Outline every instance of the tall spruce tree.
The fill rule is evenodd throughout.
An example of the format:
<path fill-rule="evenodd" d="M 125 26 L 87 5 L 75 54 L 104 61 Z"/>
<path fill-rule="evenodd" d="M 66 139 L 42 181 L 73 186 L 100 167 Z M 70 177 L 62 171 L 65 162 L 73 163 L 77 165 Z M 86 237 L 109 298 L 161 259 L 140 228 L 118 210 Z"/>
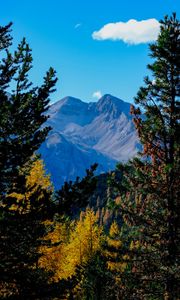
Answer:
<path fill-rule="evenodd" d="M 179 220 L 180 215 L 179 206 L 179 186 L 180 166 L 179 162 L 180 138 L 179 134 L 180 130 L 179 114 L 180 78 L 180 23 L 175 14 L 170 17 L 166 16 L 161 22 L 160 33 L 156 42 L 150 45 L 150 55 L 154 60 L 152 64 L 148 65 L 148 69 L 152 72 L 152 78 L 145 77 L 145 86 L 140 88 L 135 101 L 139 106 L 138 109 L 132 106 L 131 112 L 134 116 L 134 121 L 142 146 L 141 158 L 137 158 L 133 160 L 127 165 L 120 168 L 124 171 L 123 187 L 127 189 L 127 193 L 124 193 L 121 198 L 120 208 L 124 222 L 122 237 L 123 244 L 127 247 L 121 252 L 129 254 L 129 262 L 126 269 L 121 275 L 122 281 L 126 287 L 122 294 L 122 298 L 137 299 L 178 299 L 180 291 L 179 290 L 179 239 L 180 235 Z"/>
<path fill-rule="evenodd" d="M 5 49 L 11 45 L 12 39 L 12 38 L 10 34 L 10 29 L 12 25 L 11 21 L 8 25 L 4 26 L 0 26 L 0 50 L 1 50 Z"/>
<path fill-rule="evenodd" d="M 50 68 L 45 77 L 43 84 L 39 87 L 32 87 L 32 83 L 28 79 L 29 72 L 32 67 L 32 60 L 31 49 L 24 38 L 17 49 L 13 54 L 9 53 L 12 40 L 10 33 L 11 27 L 11 23 L 4 27 L 0 27 L 0 48 L 1 52 L 0 65 L 0 171 L 0 219 L 1 237 L 0 258 L 1 262 L 0 271 L 1 275 L 0 280 L 0 288 L 1 292 L 0 297 L 4 299 L 45 299 L 50 290 L 48 283 L 48 274 L 43 271 L 38 265 L 39 254 L 38 249 L 45 234 L 45 227 L 43 223 L 45 219 L 50 218 L 51 204 L 51 191 L 35 184 L 32 186 L 26 184 L 27 170 L 31 170 L 32 156 L 44 140 L 50 129 L 47 127 L 42 128 L 43 123 L 48 119 L 45 113 L 48 107 L 49 99 L 49 95 L 54 91 L 54 87 L 57 80 L 54 69 Z M 14 196 L 18 194 L 22 196 L 20 200 Z M 23 167 L 29 165 L 28 169 Z"/>
<path fill-rule="evenodd" d="M 25 39 L 22 40 L 17 49 L 12 55 L 9 48 L 12 40 L 10 33 L 11 23 L 4 27 L 0 27 L 0 48 L 1 52 L 0 65 L 0 139 L 0 176 L 1 180 L 0 187 L 1 195 L 7 192 L 9 188 L 15 180 L 19 173 L 19 168 L 25 164 L 39 147 L 44 140 L 50 128 L 46 127 L 42 128 L 41 126 L 47 119 L 45 113 L 48 107 L 49 99 L 49 95 L 54 91 L 54 87 L 57 80 L 55 76 L 55 72 L 51 67 L 44 78 L 44 83 L 39 87 L 33 87 L 31 82 L 28 77 L 29 72 L 32 67 L 32 57 L 31 50 Z M 13 85 L 14 89 L 10 90 Z"/>
<path fill-rule="evenodd" d="M 86 169 L 86 176 L 84 176 L 81 180 L 78 176 L 74 182 L 70 181 L 69 182 L 65 182 L 61 189 L 57 191 L 56 195 L 57 209 L 60 215 L 61 214 L 66 214 L 70 216 L 74 216 L 79 213 L 79 210 L 84 208 L 90 203 L 88 203 L 92 194 L 96 188 L 97 184 L 97 179 L 94 174 L 96 169 L 98 165 L 95 163 L 88 169 Z"/>

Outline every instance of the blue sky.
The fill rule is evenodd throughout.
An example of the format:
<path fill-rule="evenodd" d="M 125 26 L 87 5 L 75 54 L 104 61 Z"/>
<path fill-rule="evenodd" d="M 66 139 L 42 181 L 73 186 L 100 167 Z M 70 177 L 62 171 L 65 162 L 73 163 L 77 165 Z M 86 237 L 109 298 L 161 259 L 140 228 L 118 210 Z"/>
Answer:
<path fill-rule="evenodd" d="M 93 32 L 98 31 L 106 24 L 120 22 L 128 22 L 131 18 L 139 21 L 153 19 L 160 20 L 165 14 L 170 14 L 175 11 L 178 17 L 180 16 L 180 0 L 153 0 L 149 1 L 121 0 L 108 0 L 104 1 L 92 0 L 32 0 L 28 1 L 20 0 L 0 0 L 0 25 L 5 25 L 9 20 L 13 22 L 13 34 L 15 46 L 25 36 L 33 51 L 34 66 L 31 72 L 31 77 L 34 83 L 40 84 L 46 70 L 52 65 L 56 70 L 58 77 L 57 91 L 52 96 L 52 102 L 59 100 L 65 96 L 70 95 L 81 99 L 85 101 L 96 101 L 95 96 L 93 99 L 93 94 L 97 95 L 109 93 L 126 101 L 133 102 L 133 98 L 136 94 L 143 82 L 143 78 L 147 73 L 146 65 L 151 61 L 148 55 L 148 43 L 134 45 L 118 40 L 114 41 L 109 39 L 97 40 L 92 37 Z"/>

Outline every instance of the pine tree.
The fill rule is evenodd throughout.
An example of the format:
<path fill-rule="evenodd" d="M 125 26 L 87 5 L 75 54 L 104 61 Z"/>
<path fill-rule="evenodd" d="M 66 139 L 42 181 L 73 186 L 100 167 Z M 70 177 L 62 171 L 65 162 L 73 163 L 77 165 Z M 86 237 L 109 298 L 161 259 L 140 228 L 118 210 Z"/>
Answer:
<path fill-rule="evenodd" d="M 5 49 L 11 45 L 12 38 L 10 34 L 12 24 L 11 21 L 8 25 L 4 26 L 0 26 L 0 50 Z"/>
<path fill-rule="evenodd" d="M 52 216 L 51 190 L 37 182 L 27 182 L 32 176 L 31 169 L 32 156 L 44 140 L 50 129 L 42 126 L 48 116 L 44 114 L 47 110 L 49 101 L 49 95 L 53 92 L 56 81 L 55 72 L 51 67 L 44 78 L 44 83 L 39 87 L 33 87 L 31 82 L 28 78 L 29 71 L 32 67 L 32 60 L 31 49 L 24 38 L 17 49 L 12 55 L 10 52 L 10 47 L 12 40 L 10 33 L 11 27 L 11 23 L 4 27 L 0 27 L 0 49 L 2 55 L 0 59 L 0 170 L 0 213 L 1 245 L 0 250 L 1 264 L 0 268 L 1 278 L 0 282 L 1 292 L 1 297 L 5 299 L 44 299 L 50 288 L 48 284 L 48 274 L 38 267 L 38 262 L 39 256 L 38 249 L 41 243 L 42 238 L 45 234 L 45 228 L 43 221 Z"/>
<path fill-rule="evenodd" d="M 97 181 L 95 177 L 94 173 L 97 167 L 97 163 L 93 164 L 90 168 L 86 170 L 86 176 L 84 176 L 81 180 L 78 176 L 75 181 L 76 182 L 68 181 L 70 182 L 65 182 L 61 189 L 56 193 L 56 200 L 58 204 L 58 211 L 60 215 L 65 214 L 72 216 L 78 213 L 79 213 L 80 208 L 86 208 L 88 204 L 89 199 L 96 187 Z"/>
<path fill-rule="evenodd" d="M 108 270 L 105 257 L 103 256 L 101 252 L 97 251 L 90 259 L 82 264 L 76 268 L 76 281 L 77 283 L 73 290 L 73 294 L 76 299 L 83 299 L 104 300 L 109 299 L 114 300 L 115 298 L 114 283 L 114 279 L 110 271 Z"/>
<path fill-rule="evenodd" d="M 44 83 L 39 87 L 33 87 L 31 82 L 28 77 L 29 72 L 32 67 L 32 57 L 31 50 L 25 39 L 25 37 L 20 43 L 16 51 L 11 55 L 9 48 L 12 39 L 9 33 L 11 27 L 11 23 L 4 27 L 0 27 L 0 48 L 2 55 L 0 61 L 0 113 L 1 117 L 0 122 L 0 176 L 1 180 L 0 187 L 1 196 L 8 191 L 10 187 L 17 177 L 19 172 L 19 168 L 25 164 L 39 147 L 44 140 L 50 128 L 46 127 L 42 128 L 43 123 L 47 120 L 47 115 L 45 113 L 48 107 L 49 99 L 49 95 L 54 91 L 54 87 L 57 80 L 55 76 L 55 72 L 51 67 L 44 78 Z M 11 89 L 13 85 L 15 89 Z"/>
<path fill-rule="evenodd" d="M 159 36 L 156 42 L 150 45 L 150 55 L 155 61 L 147 67 L 152 73 L 152 78 L 146 77 L 144 87 L 140 88 L 135 101 L 142 109 L 131 107 L 131 112 L 134 116 L 134 121 L 143 148 L 140 154 L 142 158 L 136 158 L 126 166 L 122 167 L 124 174 L 123 187 L 127 189 L 127 193 L 121 197 L 120 209 L 127 228 L 126 235 L 126 239 L 130 242 L 126 244 L 131 260 L 128 273 L 124 275 L 124 279 L 131 292 L 132 299 L 178 299 L 179 289 L 179 275 L 178 271 L 179 265 L 178 255 L 179 249 L 179 240 L 180 230 L 178 221 L 179 217 L 179 155 L 180 145 L 179 134 L 180 130 L 179 115 L 180 77 L 180 24 L 174 13 L 171 17 L 167 17 L 161 22 L 161 28 Z"/>

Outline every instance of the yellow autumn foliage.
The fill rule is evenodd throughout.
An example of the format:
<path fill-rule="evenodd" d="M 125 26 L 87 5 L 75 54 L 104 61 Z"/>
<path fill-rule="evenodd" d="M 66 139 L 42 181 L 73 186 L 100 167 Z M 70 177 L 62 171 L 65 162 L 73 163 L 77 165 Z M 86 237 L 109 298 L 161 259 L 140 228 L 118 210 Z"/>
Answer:
<path fill-rule="evenodd" d="M 126 260 L 128 259 L 127 255 L 122 255 L 124 256 L 120 257 L 120 251 L 122 247 L 122 242 L 120 239 L 120 228 L 116 221 L 114 221 L 111 225 L 109 232 L 109 236 L 107 238 L 107 243 L 110 248 L 114 250 L 108 251 L 106 251 L 105 254 L 108 258 L 107 265 L 109 270 L 114 271 L 120 273 L 124 272 L 125 268 L 126 268 L 127 264 Z"/>
<path fill-rule="evenodd" d="M 39 262 L 41 267 L 43 267 L 49 270 L 53 271 L 54 275 L 53 280 L 57 281 L 61 279 L 66 279 L 74 275 L 77 266 L 83 262 L 87 262 L 98 250 L 100 250 L 103 237 L 102 227 L 98 227 L 97 218 L 95 214 L 92 209 L 87 209 L 81 216 L 79 220 L 70 224 L 67 229 L 66 224 L 57 224 L 53 232 L 49 234 L 46 238 L 51 240 L 51 242 L 59 243 L 59 245 L 54 247 L 48 248 L 45 247 L 40 249 L 43 254 Z"/>
<path fill-rule="evenodd" d="M 19 210 L 19 212 L 24 213 L 28 212 L 30 210 L 31 206 L 30 200 L 31 196 L 39 190 L 46 190 L 50 192 L 54 191 L 53 190 L 53 187 L 50 180 L 50 175 L 46 174 L 43 161 L 39 159 L 35 159 L 33 156 L 32 161 L 31 167 L 29 171 L 30 172 L 27 172 L 28 166 L 23 166 L 25 167 L 21 169 L 20 174 L 25 174 L 27 173 L 26 177 L 25 188 L 25 193 L 23 194 L 15 192 L 13 192 L 7 196 L 16 199 L 16 204 L 12 204 L 11 208 L 9 209 L 14 210 Z M 37 200 L 39 201 L 43 199 L 43 192 L 38 194 L 38 198 Z"/>
<path fill-rule="evenodd" d="M 136 250 L 140 248 L 141 246 L 142 248 L 142 243 L 139 242 L 141 241 L 131 241 L 130 245 L 129 249 L 130 247 L 130 250 Z"/>
<path fill-rule="evenodd" d="M 46 245 L 42 246 L 38 249 L 41 254 L 41 256 L 39 260 L 39 266 L 49 271 L 52 271 L 55 275 L 53 279 L 55 280 L 58 279 L 57 275 L 57 271 L 60 266 L 65 255 L 64 249 L 69 240 L 69 235 L 71 231 L 73 226 L 73 222 L 70 224 L 66 222 L 56 222 L 54 223 L 49 221 L 45 224 L 48 230 L 48 227 L 53 227 L 53 230 L 49 230 L 51 231 L 45 236 L 44 240 L 46 241 L 50 241 L 50 248 Z"/>

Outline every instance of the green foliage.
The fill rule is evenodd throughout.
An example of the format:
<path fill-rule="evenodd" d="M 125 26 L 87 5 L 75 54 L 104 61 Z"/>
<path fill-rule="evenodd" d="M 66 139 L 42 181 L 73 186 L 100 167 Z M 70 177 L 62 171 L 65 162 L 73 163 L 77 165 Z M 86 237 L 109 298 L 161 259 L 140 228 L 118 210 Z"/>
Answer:
<path fill-rule="evenodd" d="M 0 113 L 1 117 L 0 122 L 0 175 L 1 179 L 0 188 L 1 196 L 8 191 L 18 176 L 19 170 L 30 158 L 39 147 L 44 140 L 50 128 L 46 127 L 42 128 L 42 124 L 47 120 L 47 115 L 44 114 L 47 110 L 49 101 L 49 95 L 54 91 L 54 87 L 57 80 L 55 76 L 55 72 L 51 67 L 44 78 L 43 84 L 39 87 L 33 87 L 32 83 L 29 79 L 29 72 L 32 67 L 32 57 L 31 50 L 25 39 L 22 40 L 13 54 L 10 53 L 9 48 L 12 39 L 9 33 L 11 26 L 11 22 L 9 25 L 0 28 L 0 42 L 2 55 L 5 57 L 0 59 Z M 14 89 L 10 90 L 13 85 Z"/>
<path fill-rule="evenodd" d="M 145 77 L 145 86 L 140 89 L 135 100 L 140 106 L 142 110 L 132 107 L 131 112 L 134 116 L 134 121 L 143 149 L 140 154 L 142 158 L 136 158 L 130 162 L 126 166 L 120 165 L 124 175 L 119 190 L 121 194 L 120 209 L 124 223 L 122 230 L 122 239 L 125 252 L 130 258 L 126 272 L 121 273 L 121 282 L 124 282 L 124 293 L 121 299 L 157 299 L 178 299 L 179 289 L 179 277 L 178 273 L 179 263 L 178 257 L 179 247 L 179 233 L 180 231 L 178 223 L 179 215 L 179 183 L 178 179 L 180 175 L 179 154 L 180 141 L 179 138 L 180 127 L 179 118 L 179 103 L 180 87 L 179 83 L 180 69 L 180 24 L 174 13 L 171 18 L 167 17 L 161 22 L 161 30 L 156 43 L 150 45 L 150 55 L 155 61 L 147 67 L 152 71 L 152 79 Z"/>
<path fill-rule="evenodd" d="M 115 292 L 112 288 L 114 284 L 114 280 L 111 274 L 107 268 L 106 261 L 102 254 L 101 254 L 97 252 L 94 256 L 92 256 L 90 260 L 81 264 L 81 265 L 77 267 L 76 272 L 76 277 L 77 283 L 74 289 L 73 290 L 73 294 L 75 297 L 75 299 L 81 299 L 85 300 L 89 299 L 96 300 L 115 299 Z"/>
<path fill-rule="evenodd" d="M 56 200 L 58 203 L 58 208 L 59 214 L 67 214 L 72 216 L 79 212 L 80 207 L 81 208 L 85 208 L 87 206 L 89 198 L 94 191 L 96 187 L 96 183 L 97 183 L 94 173 L 97 167 L 97 164 L 95 164 L 90 167 L 91 168 L 86 170 L 86 176 L 81 179 L 81 181 L 79 177 L 76 178 L 75 182 L 69 181 L 71 182 L 65 182 L 61 189 L 56 193 Z"/>
<path fill-rule="evenodd" d="M 31 49 L 24 38 L 17 49 L 12 55 L 9 50 L 12 39 L 10 33 L 11 23 L 4 27 L 0 27 L 0 48 L 2 55 L 0 62 L 0 174 L 0 226 L 1 236 L 0 259 L 1 262 L 0 267 L 1 278 L 0 283 L 0 295 L 2 299 L 45 299 L 45 290 L 49 293 L 50 287 L 48 281 L 50 275 L 38 266 L 39 255 L 38 250 L 39 246 L 42 242 L 42 238 L 45 234 L 45 227 L 42 221 L 52 217 L 53 211 L 53 206 L 51 200 L 52 189 L 48 185 L 48 179 L 44 172 L 42 164 L 39 161 L 32 159 L 32 156 L 44 140 L 50 128 L 42 127 L 43 123 L 48 119 L 45 113 L 48 107 L 49 99 L 49 95 L 53 92 L 56 79 L 54 70 L 51 67 L 45 76 L 43 85 L 39 87 L 32 87 L 32 83 L 28 80 L 28 75 L 32 65 L 32 60 Z M 38 175 L 38 179 L 33 178 L 33 169 Z M 9 91 L 13 85 L 14 89 Z M 38 181 L 41 177 L 42 182 Z"/>
<path fill-rule="evenodd" d="M 12 24 L 11 21 L 8 25 L 4 26 L 0 26 L 0 50 L 5 49 L 11 45 L 12 38 L 10 34 Z"/>

